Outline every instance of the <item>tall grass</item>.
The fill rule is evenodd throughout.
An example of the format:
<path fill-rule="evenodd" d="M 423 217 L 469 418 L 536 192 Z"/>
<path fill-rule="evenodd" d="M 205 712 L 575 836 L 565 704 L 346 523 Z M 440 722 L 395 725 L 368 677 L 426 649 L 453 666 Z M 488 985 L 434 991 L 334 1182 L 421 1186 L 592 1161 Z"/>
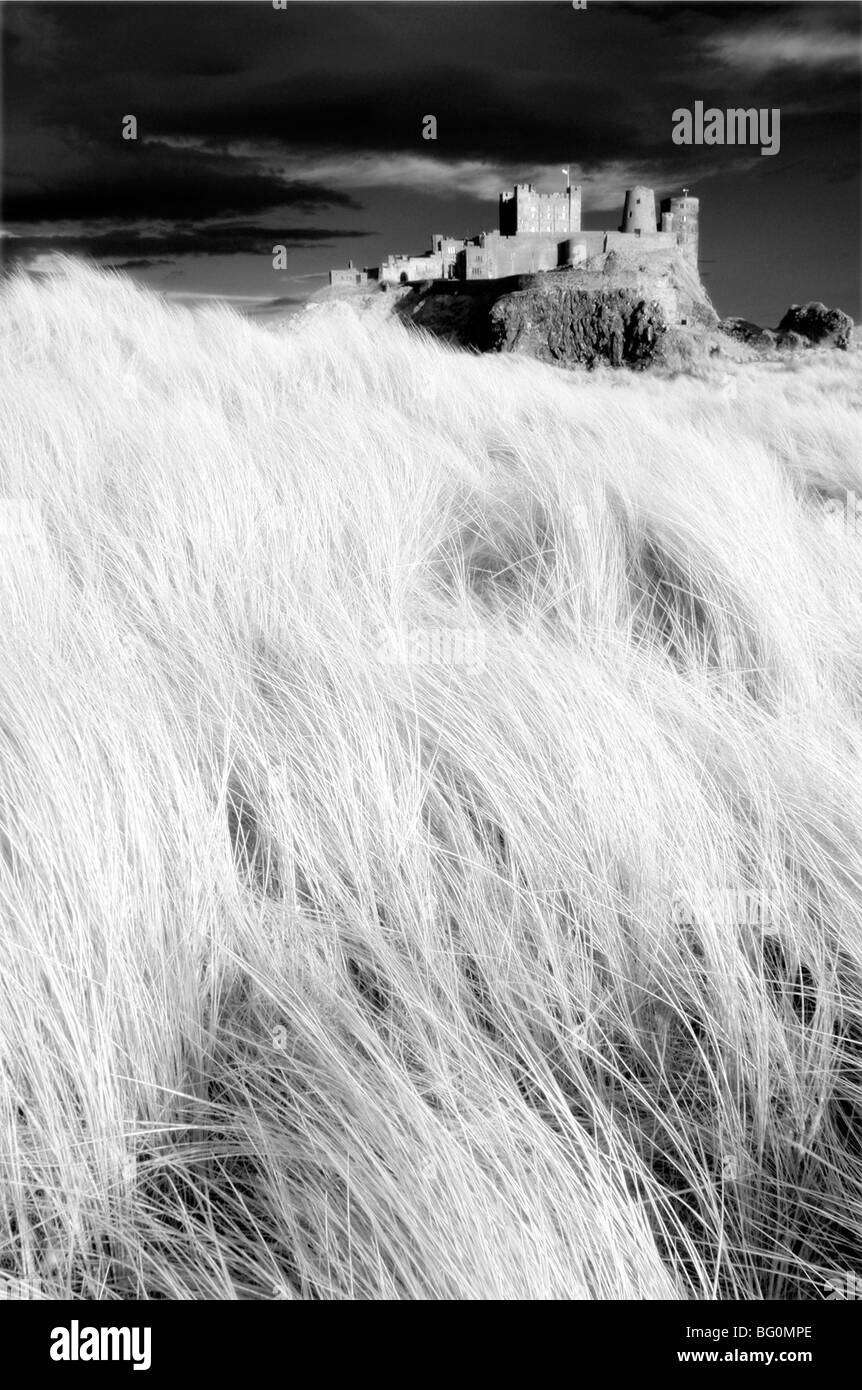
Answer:
<path fill-rule="evenodd" d="M 825 1279 L 862 1265 L 862 537 L 823 524 L 820 491 L 862 488 L 858 356 L 820 353 L 789 367 L 745 367 L 726 380 L 562 373 L 524 360 L 471 357 L 335 304 L 269 332 L 224 310 L 180 311 L 122 280 L 69 264 L 50 280 L 10 279 L 0 297 L 0 496 L 0 911 L 2 915 L 0 1280 L 23 1297 L 821 1298 Z M 468 648 L 414 638 L 456 631 L 482 637 Z M 748 892 L 768 910 L 727 913 Z"/>

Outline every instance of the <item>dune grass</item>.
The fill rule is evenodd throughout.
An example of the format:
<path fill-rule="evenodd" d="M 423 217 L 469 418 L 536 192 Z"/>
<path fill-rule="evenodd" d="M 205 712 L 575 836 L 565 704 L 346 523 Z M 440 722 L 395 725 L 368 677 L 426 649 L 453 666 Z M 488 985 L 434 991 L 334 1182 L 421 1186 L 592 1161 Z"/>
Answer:
<path fill-rule="evenodd" d="M 176 310 L 121 279 L 70 264 L 46 280 L 11 278 L 0 294 L 0 912 L 1 916 L 0 1283 L 23 1298 L 819 1298 L 826 1278 L 862 1269 L 862 537 L 823 521 L 822 492 L 862 489 L 859 354 L 826 354 L 701 378 L 567 373 L 508 357 L 473 357 L 333 304 L 271 332 L 223 310 Z"/>

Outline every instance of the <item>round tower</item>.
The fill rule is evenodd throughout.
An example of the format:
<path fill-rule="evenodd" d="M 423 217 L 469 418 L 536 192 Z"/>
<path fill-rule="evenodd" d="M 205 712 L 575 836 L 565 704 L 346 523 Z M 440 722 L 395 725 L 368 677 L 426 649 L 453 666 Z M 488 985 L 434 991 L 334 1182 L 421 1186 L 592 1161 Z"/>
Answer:
<path fill-rule="evenodd" d="M 654 190 L 644 186 L 637 186 L 626 191 L 622 222 L 620 232 L 638 235 L 653 235 L 657 230 L 656 206 Z"/>
<path fill-rule="evenodd" d="M 688 189 L 683 189 L 683 196 L 669 198 L 669 209 L 672 215 L 672 229 L 682 250 L 697 265 L 699 249 L 699 199 L 688 195 Z"/>

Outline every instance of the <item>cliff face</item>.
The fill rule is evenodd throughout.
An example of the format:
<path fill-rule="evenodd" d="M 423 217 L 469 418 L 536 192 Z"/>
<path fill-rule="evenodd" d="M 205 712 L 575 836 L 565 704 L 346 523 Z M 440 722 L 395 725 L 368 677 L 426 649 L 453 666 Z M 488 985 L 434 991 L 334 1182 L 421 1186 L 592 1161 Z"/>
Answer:
<path fill-rule="evenodd" d="M 524 277 L 513 277 L 508 281 L 474 282 L 432 282 L 409 289 L 394 289 L 386 296 L 396 317 L 428 332 L 450 344 L 486 351 L 492 348 L 491 310 L 501 295 L 501 284 L 519 286 Z"/>
<path fill-rule="evenodd" d="M 501 297 L 491 308 L 491 339 L 494 350 L 525 353 L 538 359 L 561 364 L 593 365 L 602 362 L 615 366 L 645 366 L 652 360 L 668 326 L 664 310 L 660 304 L 647 301 L 636 292 L 625 289 L 597 290 L 556 284 L 551 294 L 540 288 L 531 288 Z"/>
<path fill-rule="evenodd" d="M 561 365 L 594 365 L 598 363 L 644 367 L 660 356 L 664 338 L 670 329 L 711 328 L 719 322 L 695 269 L 678 251 L 644 254 L 633 238 L 632 249 L 622 256 L 616 251 L 594 258 L 586 267 L 575 267 L 502 281 L 462 283 L 435 282 L 412 290 L 397 301 L 396 314 L 446 340 L 485 351 L 518 352 Z"/>

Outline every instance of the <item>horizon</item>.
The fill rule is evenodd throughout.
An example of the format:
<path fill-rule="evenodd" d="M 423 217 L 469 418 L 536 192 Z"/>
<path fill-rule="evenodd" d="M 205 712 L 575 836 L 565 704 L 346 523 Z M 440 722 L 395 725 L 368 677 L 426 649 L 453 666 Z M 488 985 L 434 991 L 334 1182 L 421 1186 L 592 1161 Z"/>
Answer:
<path fill-rule="evenodd" d="M 427 251 L 433 231 L 468 238 L 496 228 L 498 195 L 525 181 L 544 193 L 561 187 L 563 167 L 582 188 L 584 230 L 616 227 L 627 189 L 645 183 L 661 198 L 687 187 L 701 202 L 701 276 L 718 312 L 774 326 L 792 303 L 820 300 L 860 318 L 859 229 L 860 183 L 859 10 L 845 3 L 621 3 L 592 0 L 580 11 L 565 0 L 480 0 L 415 3 L 249 3 L 197 0 L 160 4 L 155 27 L 152 3 L 94 4 L 47 0 L 3 9 L 3 262 L 39 271 L 62 251 L 117 269 L 183 303 L 219 299 L 258 314 L 294 311 L 326 284 L 332 267 L 378 265 L 390 254 Z M 701 104 L 721 111 L 780 112 L 780 147 L 676 143 L 674 115 Z M 427 116 L 434 115 L 436 140 L 422 138 Z M 285 268 L 274 269 L 275 247 L 286 247 Z M 129 116 L 136 120 L 135 139 L 122 138 Z"/>

